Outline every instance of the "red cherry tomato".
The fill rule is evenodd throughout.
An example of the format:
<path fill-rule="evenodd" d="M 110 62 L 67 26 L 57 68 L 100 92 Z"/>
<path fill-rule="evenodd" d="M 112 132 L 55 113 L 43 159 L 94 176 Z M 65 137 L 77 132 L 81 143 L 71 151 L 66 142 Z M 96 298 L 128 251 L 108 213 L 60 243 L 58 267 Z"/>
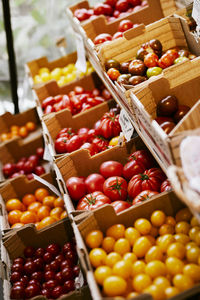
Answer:
<path fill-rule="evenodd" d="M 102 33 L 102 34 L 97 35 L 94 40 L 94 44 L 96 45 L 101 44 L 107 41 L 111 41 L 112 40 L 112 36 L 111 35 L 106 33 Z"/>
<path fill-rule="evenodd" d="M 100 207 L 105 204 L 110 204 L 111 202 L 111 200 L 105 195 L 101 192 L 97 191 L 90 194 L 88 194 L 79 201 L 77 206 L 76 209 L 79 210 L 93 210 L 99 207 Z"/>
<path fill-rule="evenodd" d="M 127 183 L 125 179 L 119 176 L 114 176 L 106 179 L 103 186 L 103 193 L 111 199 L 111 201 L 120 200 L 126 200 L 127 196 Z"/>

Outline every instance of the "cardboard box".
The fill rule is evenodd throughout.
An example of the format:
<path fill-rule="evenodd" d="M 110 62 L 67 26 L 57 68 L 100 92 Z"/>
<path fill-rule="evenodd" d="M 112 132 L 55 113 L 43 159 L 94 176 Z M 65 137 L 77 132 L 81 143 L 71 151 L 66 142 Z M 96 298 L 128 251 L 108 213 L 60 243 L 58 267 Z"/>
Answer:
<path fill-rule="evenodd" d="M 81 22 L 73 15 L 75 10 L 79 8 L 84 8 L 89 9 L 91 8 L 88 1 L 82 1 L 74 5 L 67 8 L 67 14 L 72 26 L 75 31 L 79 33 L 85 38 L 94 36 L 94 30 L 96 35 L 102 33 L 110 31 L 105 31 L 105 29 L 110 28 L 115 28 L 117 29 L 119 22 L 123 20 L 129 18 L 127 19 L 134 20 L 136 24 L 137 22 L 147 24 L 151 23 L 161 18 L 169 15 L 175 12 L 176 6 L 174 0 L 159 0 L 161 1 L 148 0 L 148 6 L 143 8 L 139 11 L 127 14 L 127 16 L 116 19 L 117 21 L 107 22 L 106 17 L 102 15 L 96 17 L 95 22 L 89 19 Z M 101 29 L 96 27 L 101 25 Z"/>
<path fill-rule="evenodd" d="M 81 86 L 85 88 L 85 90 L 91 90 L 95 88 L 99 88 L 103 85 L 96 73 L 91 73 L 93 74 L 87 75 L 85 76 L 80 79 L 79 79 L 61 87 L 58 86 L 57 82 L 52 80 L 43 85 L 39 87 L 34 87 L 32 91 L 33 91 L 33 96 L 36 101 L 37 109 L 39 117 L 40 117 L 41 119 L 44 114 L 42 107 L 42 104 L 45 99 L 50 96 L 54 96 L 67 94 L 74 89 L 75 86 Z"/>
<path fill-rule="evenodd" d="M 76 240 L 77 238 L 78 251 L 80 259 L 87 275 L 87 279 L 93 299 L 108 299 L 102 296 L 101 292 L 95 280 L 93 270 L 90 263 L 88 254 L 88 250 L 85 244 L 84 239 L 91 230 L 100 229 L 104 234 L 111 225 L 119 223 L 119 224 L 123 224 L 127 227 L 129 226 L 133 226 L 135 220 L 141 217 L 148 219 L 154 210 L 162 210 L 168 215 L 174 216 L 178 210 L 184 207 L 182 203 L 178 199 L 173 192 L 166 193 L 154 196 L 154 198 L 137 205 L 128 209 L 127 210 L 116 215 L 112 206 L 107 205 L 92 212 L 90 214 L 87 218 L 82 221 L 76 226 L 75 234 Z M 172 298 L 175 300 L 182 299 L 188 299 L 190 296 L 199 294 L 200 290 L 200 283 L 191 289 L 181 293 Z M 135 299 L 152 299 L 151 295 L 145 294 L 136 297 Z M 108 298 L 111 299 L 115 298 Z"/>
<path fill-rule="evenodd" d="M 54 157 L 59 157 L 60 155 L 55 152 L 54 143 L 57 135 L 62 128 L 69 127 L 73 128 L 75 131 L 82 127 L 94 128 L 93 126 L 103 115 L 105 113 L 109 111 L 109 109 L 116 104 L 112 100 L 108 102 L 104 102 L 101 104 L 91 108 L 91 109 L 76 115 L 72 116 L 71 112 L 67 109 L 54 113 L 49 114 L 42 117 L 42 121 L 44 132 L 45 138 L 47 142 L 49 148 L 50 154 Z"/>
<path fill-rule="evenodd" d="M 21 202 L 24 195 L 29 193 L 34 194 L 35 190 L 41 187 L 43 187 L 48 190 L 50 195 L 54 194 L 53 193 L 48 187 L 48 186 L 43 185 L 41 182 L 34 180 L 29 181 L 26 177 L 27 176 L 21 176 L 16 178 L 11 181 L 6 182 L 3 186 L 0 186 L 0 227 L 2 232 L 4 233 L 10 230 L 10 226 L 8 220 L 8 214 L 6 208 L 6 203 L 9 199 L 14 198 L 18 198 Z M 43 179 L 47 181 L 48 183 L 52 184 L 58 189 L 57 183 L 55 177 L 56 176 L 52 173 L 47 173 L 43 175 Z"/>
<path fill-rule="evenodd" d="M 68 218 L 66 218 L 50 226 L 39 231 L 38 232 L 34 226 L 28 225 L 19 230 L 15 231 L 11 236 L 4 237 L 4 242 L 1 246 L 1 250 L 2 254 L 1 259 L 2 272 L 1 277 L 3 281 L 3 292 L 5 300 L 9 300 L 10 291 L 11 285 L 9 281 L 9 276 L 11 264 L 12 260 L 23 255 L 24 248 L 29 245 L 35 247 L 45 247 L 51 243 L 57 243 L 62 246 L 66 242 L 71 240 L 73 236 L 73 231 Z M 83 299 L 90 300 L 91 298 L 90 293 L 86 285 L 78 290 L 62 296 L 58 300 L 70 300 L 75 299 L 79 300 Z M 40 295 L 31 299 L 38 300 L 45 300 L 46 298 Z"/>
<path fill-rule="evenodd" d="M 107 150 L 91 157 L 88 151 L 83 149 L 64 156 L 56 160 L 54 164 L 54 168 L 56 173 L 59 186 L 62 194 L 64 194 L 64 199 L 67 210 L 69 214 L 75 211 L 74 205 L 67 191 L 66 184 L 65 185 L 66 180 L 73 176 L 82 176 L 86 177 L 92 173 L 99 173 L 99 168 L 101 164 L 105 161 L 110 160 L 115 160 L 120 162 L 124 165 L 126 163 L 129 155 L 134 151 L 147 148 L 145 146 L 139 137 L 136 137 L 129 142 L 121 146 L 116 146 L 113 148 Z"/>
<path fill-rule="evenodd" d="M 27 74 L 29 79 L 29 83 L 31 87 L 36 86 L 40 86 L 43 84 L 39 84 L 35 85 L 33 79 L 35 75 L 38 75 L 39 69 L 45 67 L 47 67 L 50 71 L 57 67 L 59 67 L 61 68 L 66 66 L 71 63 L 76 63 L 77 58 L 77 54 L 78 53 L 74 52 L 62 57 L 59 57 L 61 58 L 49 62 L 48 58 L 45 56 L 40 58 L 26 63 L 25 68 L 25 70 Z"/>
<path fill-rule="evenodd" d="M 160 40 L 163 46 L 163 50 L 165 51 L 176 46 L 180 47 L 187 48 L 194 54 L 198 56 L 200 55 L 200 50 L 198 42 L 195 39 L 193 34 L 189 30 L 188 25 L 185 20 L 180 17 L 167 17 L 147 26 L 141 25 L 124 33 L 124 37 L 118 39 L 107 44 L 101 46 L 99 51 L 98 56 L 101 62 L 102 66 L 104 66 L 106 60 L 111 59 L 116 59 L 121 63 L 135 58 L 137 51 L 141 46 L 144 43 L 154 38 Z M 104 73 L 104 77 L 107 78 L 108 83 L 125 102 L 129 100 L 131 91 L 134 93 L 146 86 L 148 83 L 156 80 L 158 76 L 154 76 L 142 83 L 135 86 L 136 87 L 130 86 L 120 85 L 115 82 L 111 81 L 105 71 Z M 163 70 L 162 74 L 164 77 L 167 72 L 173 72 L 175 77 L 177 78 L 177 74 L 183 67 L 187 68 L 187 65 L 190 66 L 190 61 L 189 61 L 175 65 Z M 196 58 L 194 61 L 198 59 Z"/>
<path fill-rule="evenodd" d="M 169 70 L 155 80 L 154 82 L 148 83 L 146 87 L 135 93 L 131 91 L 130 98 L 130 104 L 134 110 L 139 130 L 146 138 L 150 146 L 157 150 L 161 159 L 167 168 L 171 164 L 176 164 L 180 167 L 180 161 L 178 148 L 180 144 L 180 142 L 187 133 L 185 131 L 194 129 L 200 127 L 200 57 L 193 60 L 182 64 L 181 64 L 175 73 Z M 174 95 L 177 97 L 179 105 L 188 105 L 191 109 L 187 114 L 175 127 L 168 135 L 166 134 L 154 119 L 156 118 L 156 108 L 157 104 L 160 100 L 169 95 Z"/>
<path fill-rule="evenodd" d="M 15 139 L 11 141 L 8 143 L 0 145 L 0 167 L 1 165 L 0 174 L 0 181 L 4 181 L 5 180 L 2 170 L 3 166 L 7 163 L 13 163 L 17 162 L 20 158 L 25 157 L 27 157 L 33 154 L 35 154 L 37 148 L 40 147 L 44 147 L 44 143 L 42 135 L 41 135 L 37 137 L 36 137 L 27 143 L 25 144 L 21 144 L 19 139 Z M 50 165 L 46 163 L 45 162 L 42 164 L 46 171 L 47 173 L 50 169 Z M 13 180 L 11 179 L 6 179 L 7 180 Z"/>
<path fill-rule="evenodd" d="M 30 132 L 26 138 L 16 137 L 15 136 L 12 140 L 14 139 L 19 140 L 22 144 L 26 144 L 27 143 L 32 139 L 33 139 L 38 136 L 41 135 L 41 126 L 40 121 L 38 117 L 36 108 L 34 107 L 24 112 L 17 114 L 14 115 L 9 112 L 7 112 L 0 116 L 0 134 L 10 132 L 10 128 L 14 125 L 19 126 L 25 126 L 26 122 L 31 122 L 35 123 L 36 127 L 36 131 Z M 11 139 L 2 143 L 0 140 L 0 144 L 10 143 Z"/>

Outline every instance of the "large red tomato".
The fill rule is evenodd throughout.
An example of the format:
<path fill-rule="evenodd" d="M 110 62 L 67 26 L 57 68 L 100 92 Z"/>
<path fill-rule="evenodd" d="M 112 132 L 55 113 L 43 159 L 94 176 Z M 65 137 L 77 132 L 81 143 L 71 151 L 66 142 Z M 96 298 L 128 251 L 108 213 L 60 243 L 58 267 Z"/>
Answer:
<path fill-rule="evenodd" d="M 110 204 L 114 207 L 115 212 L 118 213 L 132 206 L 128 203 L 129 202 L 123 201 L 117 200 L 119 201 L 115 201 Z"/>
<path fill-rule="evenodd" d="M 105 195 L 109 197 L 112 201 L 119 200 L 126 200 L 127 196 L 127 183 L 125 179 L 119 176 L 114 176 L 106 179 L 103 186 L 103 191 Z"/>
<path fill-rule="evenodd" d="M 95 145 L 99 152 L 104 151 L 108 149 L 109 143 L 108 141 L 102 138 L 98 137 L 97 137 L 93 139 L 92 144 Z"/>
<path fill-rule="evenodd" d="M 147 170 L 142 174 L 134 175 L 129 182 L 128 187 L 128 193 L 131 198 L 133 198 L 137 196 L 138 194 L 144 190 L 148 190 L 155 191 L 159 192 L 161 184 L 166 177 L 162 170 L 158 168 L 152 168 L 148 170 Z"/>
<path fill-rule="evenodd" d="M 56 139 L 54 145 L 56 153 L 65 153 L 67 152 L 66 145 L 66 144 L 68 140 L 68 138 L 64 137 L 60 137 Z"/>
<path fill-rule="evenodd" d="M 76 208 L 78 210 L 93 210 L 99 207 L 100 207 L 105 204 L 110 204 L 111 202 L 111 200 L 105 195 L 101 192 L 97 191 L 90 194 L 87 194 L 86 196 L 79 200 L 78 204 Z"/>
<path fill-rule="evenodd" d="M 87 192 L 85 184 L 83 178 L 75 177 L 70 177 L 66 182 L 66 186 L 68 190 L 69 194 L 72 199 L 73 200 L 77 201 L 83 197 Z"/>
<path fill-rule="evenodd" d="M 66 144 L 66 148 L 67 152 L 71 153 L 72 152 L 78 149 L 82 146 L 83 143 L 81 138 L 77 135 L 75 135 L 69 140 L 68 140 Z"/>
<path fill-rule="evenodd" d="M 153 158 L 149 152 L 145 150 L 140 150 L 133 152 L 129 157 L 128 159 L 129 161 L 134 160 L 138 160 L 136 161 L 142 163 L 145 167 L 147 169 L 151 168 L 153 165 L 153 160 L 154 162 Z"/>
<path fill-rule="evenodd" d="M 146 166 L 142 163 L 142 161 L 136 158 L 137 159 L 133 159 L 124 165 L 123 170 L 123 177 L 124 177 L 128 180 L 129 180 L 135 175 L 140 174 L 138 173 L 142 173 L 146 170 Z"/>
<path fill-rule="evenodd" d="M 147 200 L 153 196 L 158 194 L 159 193 L 154 191 L 148 190 L 144 190 L 135 197 L 132 202 L 132 205 L 134 205 L 138 203 L 140 203 L 146 200 Z"/>
<path fill-rule="evenodd" d="M 106 178 L 114 176 L 122 176 L 123 166 L 122 164 L 116 161 L 107 161 L 103 162 L 100 166 L 100 170 L 99 170 L 102 175 L 102 177 L 103 175 L 105 179 Z"/>
<path fill-rule="evenodd" d="M 112 112 L 107 112 L 109 113 L 105 113 L 101 119 L 101 122 L 98 128 L 98 133 L 104 137 L 104 138 L 109 139 L 111 138 L 119 135 L 121 131 L 121 127 L 119 121 L 119 115 L 116 115 Z"/>
<path fill-rule="evenodd" d="M 94 174 L 90 174 L 85 180 L 85 183 L 87 190 L 88 193 L 93 193 L 91 192 L 99 191 L 103 192 L 103 185 L 105 181 L 105 178 L 101 175 L 97 173 L 92 173 Z"/>
<path fill-rule="evenodd" d="M 166 179 L 166 180 L 162 182 L 160 189 L 160 192 L 168 191 L 172 190 L 171 184 L 170 183 L 168 179 Z"/>

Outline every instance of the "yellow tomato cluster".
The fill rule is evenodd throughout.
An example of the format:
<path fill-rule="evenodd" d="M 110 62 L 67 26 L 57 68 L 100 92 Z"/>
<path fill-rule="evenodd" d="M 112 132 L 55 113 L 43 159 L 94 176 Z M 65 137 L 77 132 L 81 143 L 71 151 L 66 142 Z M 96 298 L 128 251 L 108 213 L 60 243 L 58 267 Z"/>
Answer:
<path fill-rule="evenodd" d="M 91 62 L 87 61 L 87 69 L 85 73 L 78 71 L 74 63 L 69 64 L 66 66 L 62 68 L 56 67 L 58 68 L 54 68 L 51 72 L 48 68 L 44 67 L 39 69 L 39 74 L 35 75 L 34 78 L 34 84 L 37 84 L 46 82 L 53 79 L 57 81 L 58 85 L 61 86 L 70 82 L 76 79 L 76 78 L 80 78 L 84 76 L 84 75 L 88 75 L 92 73 L 94 70 L 94 69 L 90 63 Z"/>
<path fill-rule="evenodd" d="M 141 293 L 150 293 L 155 300 L 164 300 L 174 296 L 181 292 L 191 288 L 200 281 L 200 226 L 195 217 L 193 217 L 188 209 L 185 208 L 177 212 L 175 218 L 171 216 L 167 216 L 162 210 L 157 210 L 152 213 L 150 219 L 140 218 L 135 221 L 133 226 L 127 228 L 122 224 L 115 224 L 108 228 L 105 235 L 99 230 L 92 230 L 86 237 L 86 244 L 91 250 L 89 254 L 90 262 L 95 269 L 94 274 L 96 280 L 103 290 L 103 294 L 109 297 L 114 297 L 121 296 L 129 299 Z"/>

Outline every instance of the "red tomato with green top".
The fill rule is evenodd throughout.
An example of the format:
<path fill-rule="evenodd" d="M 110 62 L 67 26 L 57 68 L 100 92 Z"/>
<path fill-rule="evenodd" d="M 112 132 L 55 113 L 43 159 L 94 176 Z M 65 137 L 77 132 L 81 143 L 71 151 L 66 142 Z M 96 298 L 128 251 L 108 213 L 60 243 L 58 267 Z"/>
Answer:
<path fill-rule="evenodd" d="M 146 200 L 148 200 L 153 196 L 159 194 L 158 192 L 149 190 L 144 190 L 135 197 L 132 202 L 132 205 L 134 205 L 138 203 L 140 203 Z"/>
<path fill-rule="evenodd" d="M 111 200 L 105 195 L 102 192 L 98 191 L 90 194 L 88 194 L 81 199 L 80 199 L 76 208 L 78 210 L 93 210 L 98 208 L 104 205 L 105 204 L 110 204 L 111 202 Z"/>
<path fill-rule="evenodd" d="M 114 176 L 106 179 L 103 186 L 103 193 L 111 199 L 111 201 L 120 200 L 126 200 L 127 196 L 127 183 L 125 179 L 119 176 Z"/>

